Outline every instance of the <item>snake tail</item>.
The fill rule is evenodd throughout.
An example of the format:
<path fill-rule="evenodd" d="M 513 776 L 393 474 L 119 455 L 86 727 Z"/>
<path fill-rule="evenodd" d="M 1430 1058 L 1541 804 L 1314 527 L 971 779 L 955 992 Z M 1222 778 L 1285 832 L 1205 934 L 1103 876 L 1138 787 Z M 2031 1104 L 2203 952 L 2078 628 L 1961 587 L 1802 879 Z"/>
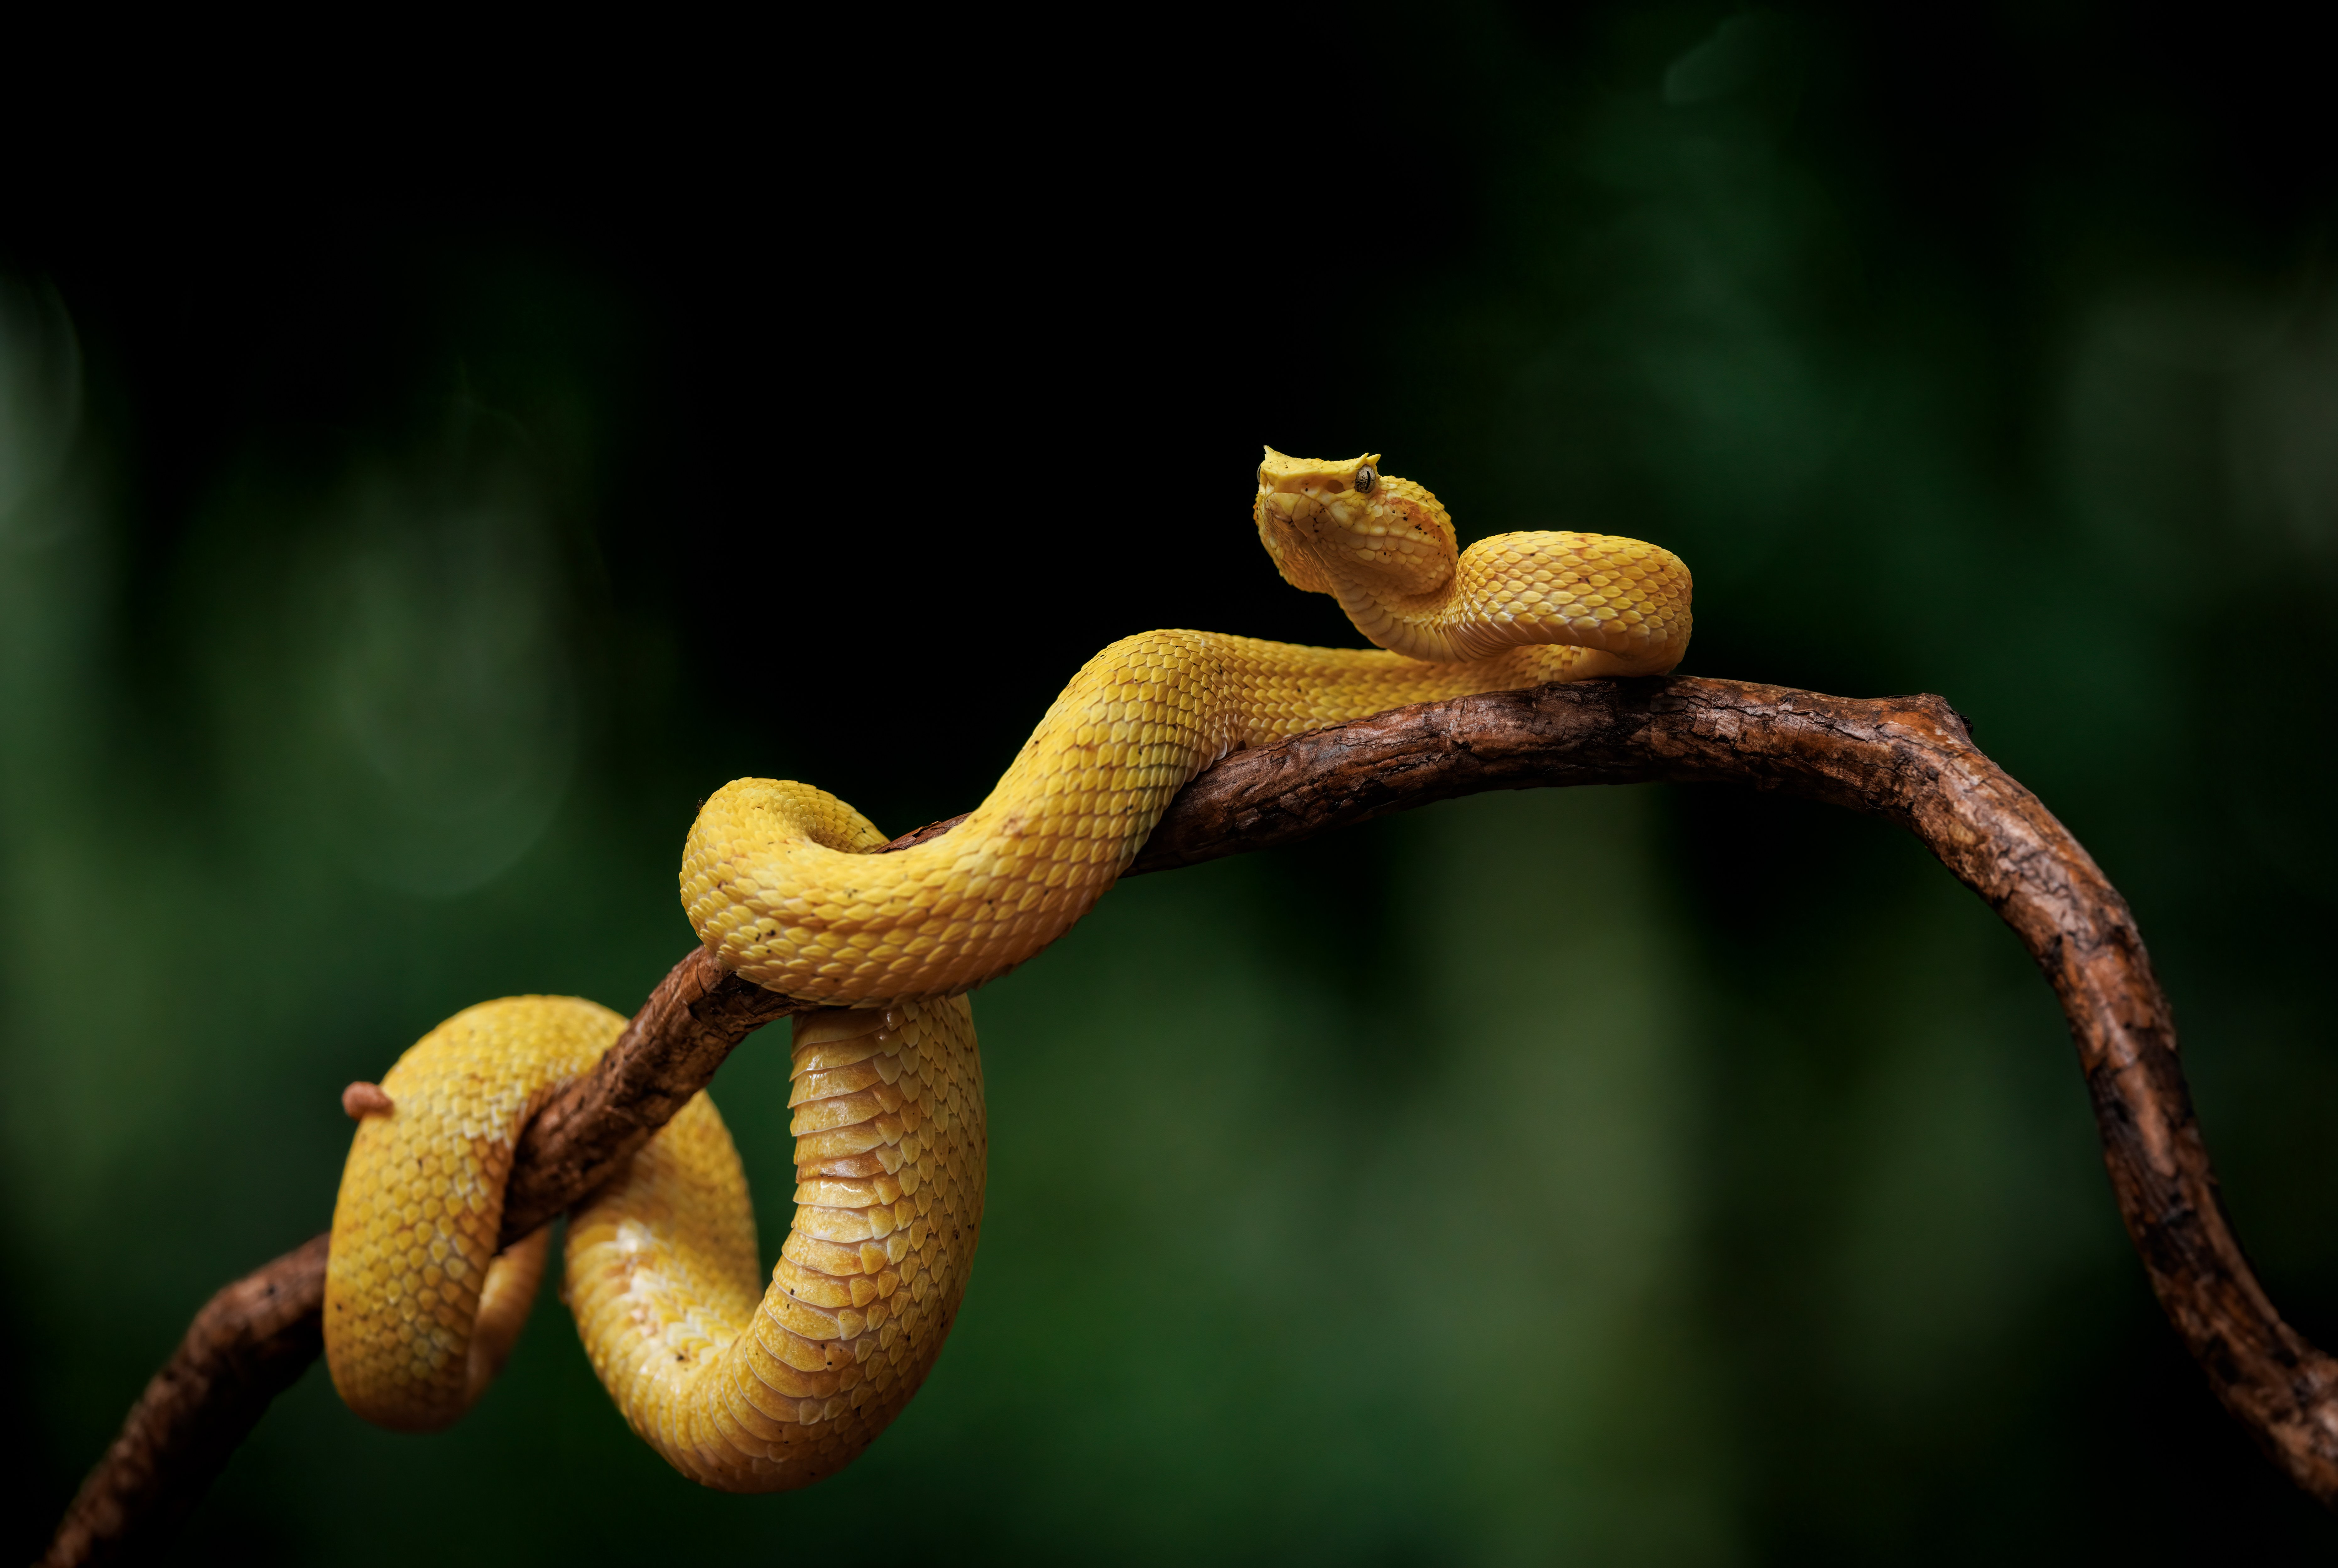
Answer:
<path fill-rule="evenodd" d="M 767 1492 L 810 1485 L 850 1463 L 908 1402 L 935 1362 L 964 1295 L 979 1233 L 987 1148 L 978 1048 L 967 1003 L 954 997 L 879 1009 L 798 1014 L 791 1072 L 797 1183 L 793 1223 L 766 1284 L 742 1165 L 712 1101 L 700 1093 L 569 1220 L 563 1285 L 588 1357 L 628 1424 L 683 1475 L 722 1491 Z M 617 1014 L 576 998 L 516 997 L 466 1009 L 416 1044 L 381 1083 L 395 1109 L 360 1123 L 337 1206 L 327 1282 L 326 1348 L 336 1389 L 359 1415 L 398 1430 L 447 1426 L 477 1399 L 518 1335 L 545 1258 L 545 1230 L 494 1258 L 504 1179 L 526 1114 L 598 1057 L 624 1026 Z"/>

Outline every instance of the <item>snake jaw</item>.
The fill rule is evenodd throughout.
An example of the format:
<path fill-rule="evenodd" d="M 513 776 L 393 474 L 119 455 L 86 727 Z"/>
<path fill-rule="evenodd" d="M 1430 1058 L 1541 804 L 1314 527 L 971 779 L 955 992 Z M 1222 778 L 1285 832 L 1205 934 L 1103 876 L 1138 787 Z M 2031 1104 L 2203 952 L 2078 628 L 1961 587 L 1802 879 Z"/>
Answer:
<path fill-rule="evenodd" d="M 1308 498 L 1295 493 L 1276 491 L 1262 484 L 1254 506 L 1254 518 L 1262 542 L 1284 580 L 1302 592 L 1335 593 L 1335 583 L 1324 575 L 1313 554 L 1311 533 L 1294 513 L 1300 502 Z"/>

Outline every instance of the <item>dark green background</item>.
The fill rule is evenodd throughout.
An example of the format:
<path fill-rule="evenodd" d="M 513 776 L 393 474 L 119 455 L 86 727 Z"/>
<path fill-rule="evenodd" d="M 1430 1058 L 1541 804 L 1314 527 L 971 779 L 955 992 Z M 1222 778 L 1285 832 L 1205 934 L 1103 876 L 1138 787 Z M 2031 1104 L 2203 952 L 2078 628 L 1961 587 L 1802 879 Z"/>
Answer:
<path fill-rule="evenodd" d="M 688 944 L 673 865 L 697 799 L 747 772 L 817 780 L 896 831 L 970 806 L 1081 658 L 1156 623 L 1351 642 L 1333 607 L 1278 583 L 1245 518 L 1256 446 L 1385 457 L 1447 499 L 1466 538 L 1537 524 L 1601 528 L 1663 542 L 1696 569 L 1699 631 L 1685 670 L 1862 694 L 1939 691 L 2079 835 L 2133 902 L 2177 1009 L 2202 1117 L 2239 1230 L 2292 1321 L 2338 1340 L 2338 1082 L 2323 985 L 2338 839 L 2322 801 L 2338 576 L 2338 291 L 2323 57 L 2264 15 L 2064 5 L 1960 13 L 1647 7 L 1320 11 L 1075 39 L 968 20 L 941 34 L 741 42 L 667 108 L 582 82 L 477 121 L 417 108 L 406 153 L 339 162 L 279 125 L 267 160 L 157 142 L 143 164 L 30 184 L 0 221 L 0 1253 L 7 1551 L 26 1555 L 205 1295 L 324 1225 L 348 1132 L 335 1096 L 457 1007 L 514 991 L 575 991 L 629 1009 Z M 191 1524 L 187 1561 L 958 1559 L 1669 1563 L 2325 1560 L 2338 1529 L 2253 1455 L 2162 1324 L 2119 1229 L 2059 1016 L 2009 934 L 1911 843 L 1869 821 L 1742 793 L 1643 789 L 1479 798 L 1282 853 L 1128 883 L 1064 943 L 981 996 L 994 1143 L 988 1233 L 956 1337 L 924 1394 L 845 1477 L 781 1499 L 700 1493 L 629 1437 L 548 1304 L 501 1385 L 451 1434 L 393 1438 L 348 1416 L 316 1371 L 274 1408 Z M 715 1084 L 778 1241 L 786 1182 L 783 1043 L 754 1040 Z"/>

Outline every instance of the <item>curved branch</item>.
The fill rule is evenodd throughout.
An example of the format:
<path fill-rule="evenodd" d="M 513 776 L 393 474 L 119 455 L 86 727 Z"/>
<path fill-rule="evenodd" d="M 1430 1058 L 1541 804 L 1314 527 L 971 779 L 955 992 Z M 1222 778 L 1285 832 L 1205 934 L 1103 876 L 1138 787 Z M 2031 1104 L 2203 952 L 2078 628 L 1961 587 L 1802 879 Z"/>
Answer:
<path fill-rule="evenodd" d="M 2291 1479 L 2324 1504 L 2338 1505 L 2338 1364 L 2285 1325 L 2258 1283 L 2225 1218 L 2177 1057 L 2172 1018 L 2127 906 L 2083 848 L 2035 797 L 1975 748 L 1960 716 L 1938 696 L 1858 700 L 1704 678 L 1567 683 L 1416 705 L 1226 757 L 1181 792 L 1126 874 L 1164 870 L 1289 842 L 1434 801 L 1491 789 L 1642 782 L 1734 783 L 1803 796 L 1899 822 L 1999 913 L 2035 958 L 2062 1004 L 2088 1083 L 2116 1198 L 2159 1300 L 2219 1397 Z M 116 1559 L 160 1543 L 270 1401 L 319 1351 L 324 1238 L 318 1238 L 213 1298 L 67 1512 L 47 1561 L 59 1565 Z M 507 1200 L 504 1237 L 520 1236 L 590 1192 L 712 1075 L 732 1045 L 797 1005 L 723 972 L 701 950 L 676 965 L 599 1065 L 545 1109 L 523 1138 Z M 955 818 L 905 836 L 893 848 L 948 832 Z"/>

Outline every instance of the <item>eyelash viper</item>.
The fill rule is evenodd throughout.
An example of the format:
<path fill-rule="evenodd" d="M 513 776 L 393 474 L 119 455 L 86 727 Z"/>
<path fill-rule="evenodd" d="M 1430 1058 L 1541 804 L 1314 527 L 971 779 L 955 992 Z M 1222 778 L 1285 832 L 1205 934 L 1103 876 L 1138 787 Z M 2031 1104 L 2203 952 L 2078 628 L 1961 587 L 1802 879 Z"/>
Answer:
<path fill-rule="evenodd" d="M 1689 640 L 1691 575 L 1670 552 L 1634 540 L 1572 532 L 1503 534 L 1459 553 L 1448 514 L 1424 486 L 1378 472 L 1378 455 L 1324 463 L 1266 450 L 1252 518 L 1281 573 L 1297 589 L 1331 593 L 1376 650 L 1322 650 L 1194 631 L 1148 632 L 1111 644 L 1079 670 L 983 804 L 950 832 L 895 854 L 870 856 L 888 838 L 844 802 L 804 783 L 742 779 L 710 798 L 688 833 L 679 881 L 690 923 L 726 969 L 820 1008 L 795 1016 L 791 1101 L 797 1176 L 793 1225 L 765 1285 L 741 1163 L 712 1102 L 702 1093 L 569 1220 L 563 1289 L 593 1365 L 630 1425 L 679 1470 L 711 1487 L 759 1492 L 809 1485 L 850 1463 L 909 1400 L 938 1355 L 967 1286 L 980 1226 L 987 1152 L 980 1063 L 966 994 L 1036 954 L 1086 913 L 1125 868 L 1183 784 L 1227 752 L 1409 703 L 1557 681 L 1669 671 Z M 467 1008 L 422 1038 L 366 1098 L 335 1207 L 323 1329 L 333 1384 L 352 1410 L 388 1427 L 422 1431 L 450 1424 L 476 1399 L 511 1350 L 546 1263 L 548 1228 L 494 1256 L 506 1176 L 528 1115 L 614 1041 L 625 1020 L 579 998 L 516 996 Z"/>

